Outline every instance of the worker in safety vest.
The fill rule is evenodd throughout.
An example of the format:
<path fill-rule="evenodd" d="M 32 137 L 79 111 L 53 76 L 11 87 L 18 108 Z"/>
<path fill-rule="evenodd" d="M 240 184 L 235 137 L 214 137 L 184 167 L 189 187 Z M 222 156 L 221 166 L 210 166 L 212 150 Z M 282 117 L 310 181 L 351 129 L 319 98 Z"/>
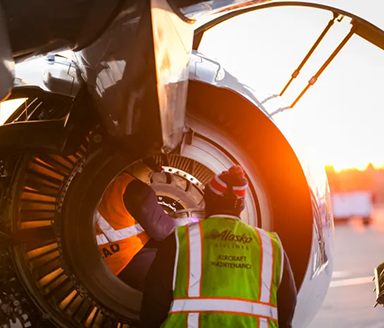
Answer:
<path fill-rule="evenodd" d="M 141 291 L 145 277 L 155 257 L 159 243 L 158 242 L 163 240 L 173 231 L 176 226 L 199 221 L 194 218 L 176 220 L 168 215 L 157 201 L 157 197 L 153 189 L 145 183 L 135 178 L 129 173 L 122 173 L 115 178 L 107 188 L 95 214 L 96 228 L 96 238 L 99 248 L 106 263 L 113 273 L 130 286 Z M 148 168 L 134 174 L 144 181 L 148 182 L 152 171 Z"/>
<path fill-rule="evenodd" d="M 286 328 L 291 327 L 296 301 L 296 289 L 289 261 L 276 234 L 249 226 L 240 220 L 240 214 L 244 207 L 244 199 L 247 187 L 247 181 L 241 166 L 233 166 L 229 170 L 213 177 L 205 187 L 205 199 L 206 219 L 197 223 L 177 228 L 161 245 L 146 280 L 140 317 L 143 328 L 194 327 L 206 328 L 211 327 L 247 327 L 270 328 L 275 327 Z"/>

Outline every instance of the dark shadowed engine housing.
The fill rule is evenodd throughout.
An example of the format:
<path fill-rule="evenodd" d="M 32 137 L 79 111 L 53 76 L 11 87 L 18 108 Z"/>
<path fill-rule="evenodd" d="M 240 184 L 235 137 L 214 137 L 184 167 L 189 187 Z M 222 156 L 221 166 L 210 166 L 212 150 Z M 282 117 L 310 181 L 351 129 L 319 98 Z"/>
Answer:
<path fill-rule="evenodd" d="M 37 2 L 33 1 L 11 0 L 3 0 L 1 3 L 3 8 L 13 54 L 16 59 L 41 54 L 60 49 L 69 49 L 82 48 L 93 42 L 105 29 L 117 15 L 125 1 L 117 0 L 104 1 L 100 0 L 51 1 L 45 0 Z M 131 11 L 135 12 L 135 2 L 130 2 Z"/>

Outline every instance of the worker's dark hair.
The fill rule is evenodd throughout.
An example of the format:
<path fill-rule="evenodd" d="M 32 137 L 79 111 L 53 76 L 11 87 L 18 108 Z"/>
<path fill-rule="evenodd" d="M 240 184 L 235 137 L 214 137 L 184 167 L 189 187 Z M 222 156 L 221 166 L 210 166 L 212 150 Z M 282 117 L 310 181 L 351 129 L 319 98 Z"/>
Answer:
<path fill-rule="evenodd" d="M 242 167 L 238 165 L 234 165 L 227 171 L 225 171 L 218 175 L 213 176 L 211 180 L 206 184 L 204 194 L 206 217 L 217 214 L 223 214 L 239 216 L 245 207 L 244 201 L 248 184 Z"/>

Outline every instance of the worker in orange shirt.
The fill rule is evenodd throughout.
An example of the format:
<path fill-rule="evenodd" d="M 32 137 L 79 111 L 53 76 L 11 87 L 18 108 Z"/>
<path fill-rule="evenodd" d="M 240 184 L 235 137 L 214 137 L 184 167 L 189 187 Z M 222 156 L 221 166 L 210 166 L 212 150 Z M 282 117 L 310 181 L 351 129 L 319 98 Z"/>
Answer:
<path fill-rule="evenodd" d="M 139 179 L 134 178 L 131 174 L 124 172 L 117 176 L 107 188 L 95 214 L 96 228 L 96 240 L 104 259 L 111 271 L 127 284 L 136 289 L 142 291 L 145 277 L 155 257 L 159 243 L 172 233 L 176 226 L 198 221 L 196 218 L 180 219 L 176 220 L 168 215 L 157 201 L 157 197 L 153 189 L 143 181 L 148 182 L 152 170 L 148 167 L 144 169 L 141 165 L 140 170 L 132 173 Z"/>

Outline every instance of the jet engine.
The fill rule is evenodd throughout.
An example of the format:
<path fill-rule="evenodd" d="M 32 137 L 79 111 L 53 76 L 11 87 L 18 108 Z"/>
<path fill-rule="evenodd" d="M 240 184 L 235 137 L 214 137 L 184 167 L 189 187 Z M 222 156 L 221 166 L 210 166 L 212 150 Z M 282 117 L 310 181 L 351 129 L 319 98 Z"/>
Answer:
<path fill-rule="evenodd" d="M 88 92 L 82 87 L 75 97 L 63 94 L 59 82 L 54 93 L 37 87 L 21 86 L 14 88 L 11 98 L 21 98 L 22 103 L 0 129 L 3 142 L 1 188 L 2 193 L 1 220 L 8 247 L 3 248 L 12 267 L 11 277 L 19 283 L 20 294 L 29 301 L 23 305 L 19 320 L 32 321 L 33 326 L 48 320 L 58 326 L 69 327 L 135 327 L 140 307 L 141 294 L 115 277 L 106 265 L 96 244 L 94 214 L 107 186 L 121 172 L 125 171 L 142 176 L 141 172 L 148 175 L 148 182 L 157 193 L 159 202 L 165 210 L 177 217 L 203 216 L 203 187 L 213 174 L 226 169 L 235 162 L 244 166 L 250 185 L 242 220 L 250 224 L 277 231 L 289 256 L 299 290 L 309 283 L 307 279 L 315 273 L 310 266 L 321 266 L 331 260 L 331 253 L 325 254 L 327 240 L 324 236 L 321 216 L 315 221 L 317 236 L 313 236 L 314 211 L 318 211 L 320 202 L 311 194 L 311 189 L 297 156 L 286 139 L 268 115 L 252 101 L 240 83 L 237 91 L 213 83 L 218 72 L 227 75 L 220 80 L 223 85 L 234 80 L 225 70 L 201 64 L 206 58 L 195 52 L 190 70 L 197 73 L 189 83 L 185 134 L 181 145 L 171 153 L 156 152 L 143 155 L 132 140 L 122 141 L 109 136 L 92 106 Z M 313 263 L 313 253 L 316 248 L 322 257 L 319 263 Z M 23 134 L 15 131 L 22 128 Z"/>
<path fill-rule="evenodd" d="M 176 219 L 187 216 L 204 216 L 203 187 L 212 175 L 226 169 L 235 163 L 242 165 L 249 181 L 246 207 L 241 219 L 250 224 L 278 233 L 290 260 L 299 294 L 299 300 L 296 312 L 296 327 L 304 327 L 320 308 L 330 281 L 332 269 L 332 220 L 328 185 L 324 172 L 314 163 L 306 164 L 306 156 L 292 145 L 255 95 L 215 62 L 196 52 L 188 52 L 192 46 L 191 21 L 176 7 L 193 5 L 194 1 L 163 1 L 140 2 L 113 1 L 104 12 L 95 9 L 88 15 L 86 8 L 78 11 L 68 5 L 59 17 L 65 20 L 69 14 L 75 15 L 76 23 L 69 36 L 56 24 L 52 33 L 35 27 L 44 37 L 40 42 L 48 47 L 42 49 L 35 39 L 17 41 L 21 33 L 34 33 L 35 29 L 29 31 L 16 20 L 8 22 L 15 59 L 55 49 L 61 44 L 76 49 L 75 59 L 58 71 L 48 71 L 44 81 L 26 85 L 21 80 L 12 90 L 9 100 L 19 99 L 21 103 L 0 128 L 0 222 L 1 308 L 0 323 L 17 322 L 27 327 L 137 327 L 142 295 L 118 279 L 105 264 L 96 242 L 94 214 L 106 188 L 118 174 L 125 171 L 149 177 L 146 181 L 156 191 L 159 204 Z M 85 18 L 99 22 L 88 31 Z M 206 7 L 198 1 L 199 7 L 186 7 L 197 12 Z M 213 10 L 223 7 L 214 0 Z M 55 64 L 55 57 L 49 56 L 49 65 Z M 193 44 L 199 43 L 199 34 Z"/>

